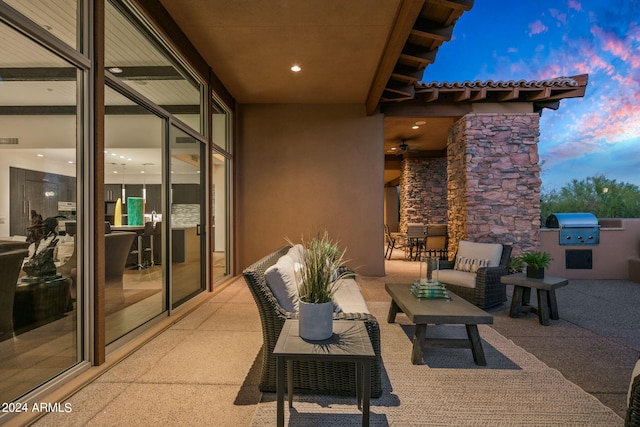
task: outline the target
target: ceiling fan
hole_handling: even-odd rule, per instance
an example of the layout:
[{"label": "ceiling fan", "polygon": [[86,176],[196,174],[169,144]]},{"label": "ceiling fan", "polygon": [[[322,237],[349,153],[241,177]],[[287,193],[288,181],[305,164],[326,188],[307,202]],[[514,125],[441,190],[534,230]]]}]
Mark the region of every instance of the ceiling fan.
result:
[{"label": "ceiling fan", "polygon": [[396,149],[392,148],[395,154],[400,155],[401,155],[407,152],[416,152],[421,150],[417,147],[410,146],[407,142],[411,140],[410,138],[405,138],[407,139],[401,139],[401,142]]}]

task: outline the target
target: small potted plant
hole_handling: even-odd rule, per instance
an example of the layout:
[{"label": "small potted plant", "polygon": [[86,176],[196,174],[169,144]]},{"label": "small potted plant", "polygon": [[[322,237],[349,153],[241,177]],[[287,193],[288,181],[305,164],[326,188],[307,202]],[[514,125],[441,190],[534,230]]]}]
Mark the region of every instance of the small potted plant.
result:
[{"label": "small potted plant", "polygon": [[341,280],[347,273],[341,268],[344,262],[344,253],[338,249],[337,244],[326,231],[309,240],[303,240],[302,244],[304,248],[302,265],[300,270],[299,301],[299,332],[301,337],[311,340],[321,340],[330,338],[332,334],[333,312],[333,295],[339,285]]},{"label": "small potted plant", "polygon": [[523,263],[527,265],[526,272],[527,277],[540,279],[544,278],[544,269],[549,267],[551,262],[553,259],[550,253],[542,251],[536,251],[532,252],[523,253],[520,258]]}]

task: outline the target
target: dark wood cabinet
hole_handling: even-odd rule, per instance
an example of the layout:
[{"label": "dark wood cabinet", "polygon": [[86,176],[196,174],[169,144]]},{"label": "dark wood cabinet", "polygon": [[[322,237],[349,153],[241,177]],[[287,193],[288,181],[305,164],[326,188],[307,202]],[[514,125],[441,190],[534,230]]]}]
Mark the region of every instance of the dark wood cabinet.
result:
[{"label": "dark wood cabinet", "polygon": [[172,198],[172,204],[201,204],[200,184],[173,184],[172,187],[173,191]]},{"label": "dark wood cabinet", "polygon": [[145,210],[148,214],[154,211],[158,214],[162,213],[162,188],[161,184],[146,184],[146,208]]},{"label": "dark wood cabinet", "polygon": [[44,218],[51,217],[58,215],[58,202],[77,201],[76,184],[76,178],[62,175],[10,167],[10,235],[26,235],[26,229],[29,225],[30,217],[30,211],[34,210]]},{"label": "dark wood cabinet", "polygon": [[106,201],[117,201],[117,199],[122,197],[122,185],[120,184],[105,184],[105,188],[104,199]]}]

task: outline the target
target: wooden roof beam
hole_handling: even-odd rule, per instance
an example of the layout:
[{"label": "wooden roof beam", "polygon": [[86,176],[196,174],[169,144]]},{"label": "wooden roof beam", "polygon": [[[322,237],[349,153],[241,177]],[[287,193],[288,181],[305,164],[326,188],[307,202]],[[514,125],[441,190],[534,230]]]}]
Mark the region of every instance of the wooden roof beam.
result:
[{"label": "wooden roof beam", "polygon": [[407,44],[403,50],[401,54],[401,58],[405,58],[409,60],[418,62],[426,65],[434,63],[436,56],[437,51],[428,49],[424,47],[411,44]]},{"label": "wooden roof beam", "polygon": [[550,87],[546,87],[535,91],[532,91],[531,94],[527,95],[526,98],[529,101],[535,101],[548,98],[551,94],[551,89]]},{"label": "wooden roof beam", "polygon": [[487,95],[487,90],[484,86],[478,90],[474,90],[472,94],[469,99],[469,101],[473,102],[482,100],[486,99]]},{"label": "wooden roof beam", "polygon": [[439,90],[435,89],[430,91],[422,93],[422,95],[421,100],[425,102],[425,103],[437,101],[439,97]]},{"label": "wooden roof beam", "polygon": [[371,115],[375,112],[378,104],[389,79],[392,73],[404,46],[409,37],[410,32],[424,5],[425,0],[402,0],[398,12],[393,28],[377,70],[371,85],[369,91],[365,105],[367,114]]},{"label": "wooden roof beam", "polygon": [[441,42],[449,41],[452,37],[454,25],[443,27],[442,25],[426,19],[419,18],[411,31],[411,34],[417,37],[440,41]]},{"label": "wooden roof beam", "polygon": [[384,90],[387,92],[391,92],[405,96],[412,99],[415,95],[415,85],[409,85],[394,81],[389,81],[387,85]]},{"label": "wooden roof beam", "polygon": [[503,101],[510,101],[515,100],[519,98],[519,88],[513,88],[496,96],[497,100],[502,102]]},{"label": "wooden roof beam", "polygon": [[402,65],[397,65],[393,70],[391,77],[392,79],[403,82],[409,84],[414,84],[422,78],[423,74],[423,70],[417,70],[414,68]]},{"label": "wooden roof beam", "polygon": [[429,3],[436,4],[457,10],[462,13],[463,12],[471,10],[474,4],[474,0],[429,0]]}]

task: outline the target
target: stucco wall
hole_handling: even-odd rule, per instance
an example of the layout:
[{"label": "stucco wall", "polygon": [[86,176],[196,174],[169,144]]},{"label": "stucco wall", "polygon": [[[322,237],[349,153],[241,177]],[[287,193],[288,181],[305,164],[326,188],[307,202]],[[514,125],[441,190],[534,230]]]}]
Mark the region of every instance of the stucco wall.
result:
[{"label": "stucco wall", "polygon": [[[548,275],[570,279],[613,279],[624,280],[629,278],[629,257],[640,257],[640,219],[619,219],[619,226],[614,226],[611,221],[601,219],[600,244],[595,246],[559,246],[559,230],[543,228],[540,233],[541,243],[541,250],[548,252],[554,257],[548,270]],[[566,250],[592,250],[592,269],[566,269],[566,254]]]},{"label": "stucco wall", "polygon": [[286,237],[298,242],[301,235],[326,229],[346,247],[350,266],[355,267],[360,274],[379,276],[384,274],[383,221],[383,178],[384,160],[382,115],[366,116],[364,107],[359,105],[259,105],[243,105],[238,112],[239,121],[236,172],[236,251],[238,272],[258,259],[286,243]]}]

